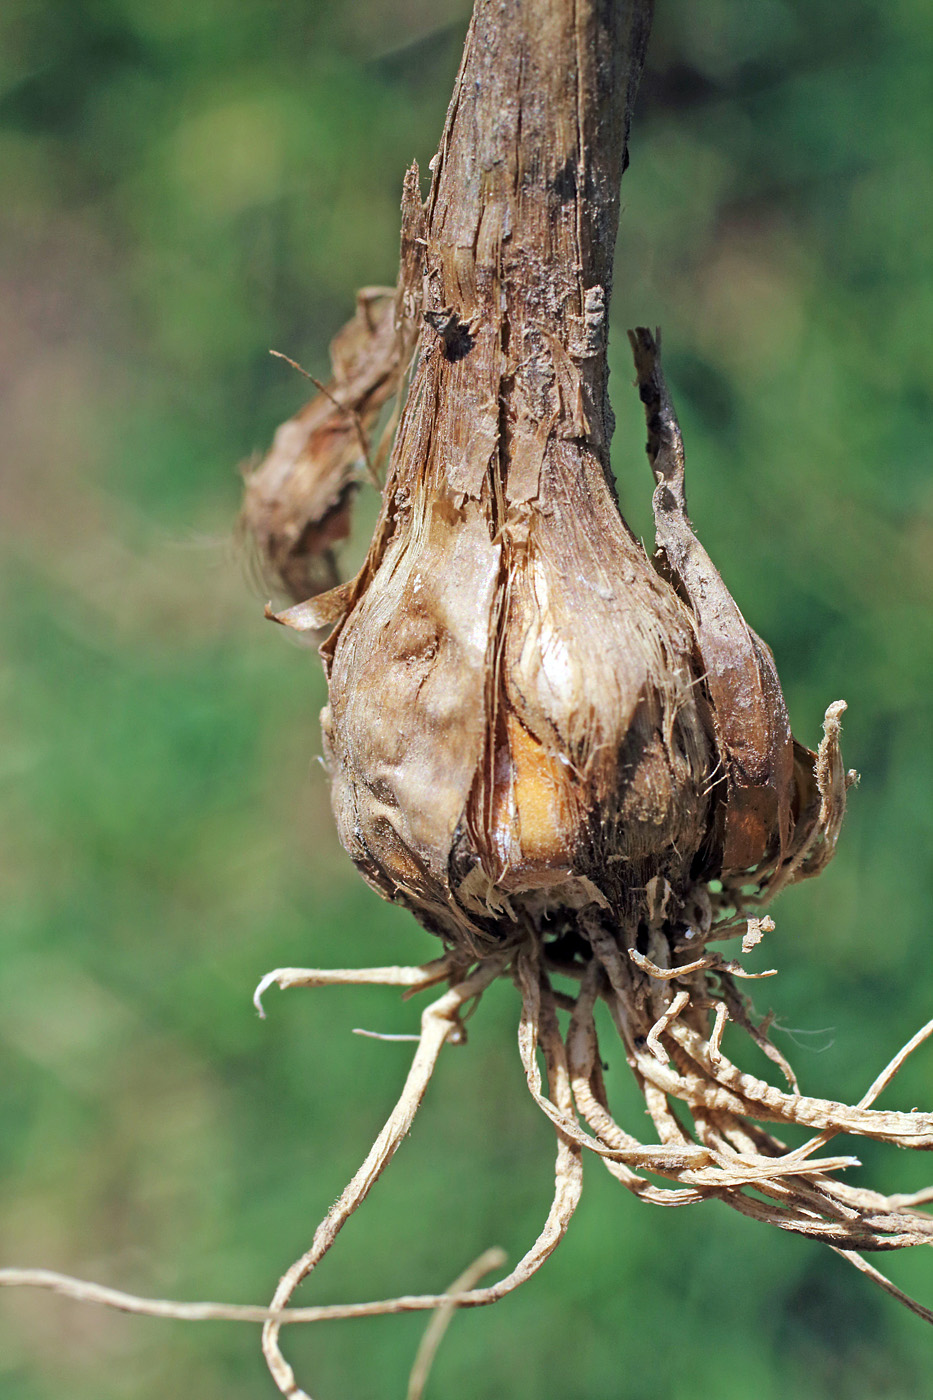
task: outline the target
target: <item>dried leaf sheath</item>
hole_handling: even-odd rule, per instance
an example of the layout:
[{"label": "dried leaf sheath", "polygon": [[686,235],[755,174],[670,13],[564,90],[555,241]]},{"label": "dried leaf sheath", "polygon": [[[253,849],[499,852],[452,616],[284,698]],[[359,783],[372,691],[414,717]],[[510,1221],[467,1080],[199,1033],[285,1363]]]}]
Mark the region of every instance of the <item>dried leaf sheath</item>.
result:
[{"label": "dried leaf sheath", "polygon": [[[646,328],[629,332],[649,433],[647,451],[657,484],[653,499],[659,567],[669,577],[693,615],[704,685],[712,704],[718,749],[724,766],[723,792],[710,851],[711,868],[717,873],[757,869],[769,854],[779,863],[791,843],[795,797],[794,744],[772,653],[745,621],[709,557],[696,537],[687,513],[683,446],[676,415],[661,371],[659,346]],[[800,758],[814,794],[813,753],[805,749]]]},{"label": "dried leaf sheath", "polygon": [[339,585],[336,548],[350,533],[353,498],[360,483],[359,463],[367,451],[365,436],[374,426],[385,403],[398,391],[412,343],[412,334],[398,296],[389,288],[366,288],[358,294],[356,313],[331,342],[332,379],[294,416],[279,427],[272,447],[258,467],[247,476],[240,528],[253,544],[267,585],[300,601]]}]

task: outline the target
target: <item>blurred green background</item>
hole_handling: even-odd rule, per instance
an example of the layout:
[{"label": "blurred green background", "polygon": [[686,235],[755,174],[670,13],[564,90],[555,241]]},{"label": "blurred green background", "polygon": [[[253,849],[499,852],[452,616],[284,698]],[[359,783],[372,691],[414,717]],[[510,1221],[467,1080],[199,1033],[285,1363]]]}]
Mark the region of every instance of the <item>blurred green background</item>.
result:
[{"label": "blurred green background", "polygon": [[[0,260],[3,595],[0,1025],[0,1262],[52,1266],[151,1294],[263,1301],[366,1151],[400,1085],[411,1048],[355,1038],[352,1026],[412,1030],[417,1008],[380,989],[272,992],[263,1023],[249,1005],[254,982],[269,967],[419,961],[436,953],[432,939],[364,888],[336,843],[317,751],[323,685],[316,657],[267,624],[232,540],[241,463],[303,399],[303,383],[266,351],[283,349],[319,374],[358,284],[394,281],[401,177],[413,155],[425,166],[438,141],[468,8],[441,0],[6,0],[0,15]],[[847,697],[846,760],[863,772],[835,863],[820,881],[786,895],[757,966],[780,965],[779,979],[755,985],[759,1010],[774,1006],[805,1091],[856,1099],[896,1048],[933,1010],[929,969],[933,483],[930,472],[929,15],[926,0],[709,0],[661,2],[633,134],[613,306],[615,461],[627,516],[648,537],[651,489],[623,327],[660,322],[688,449],[692,511],[702,537],[750,620],[775,649],[797,735],[814,746],[826,702]],[[583,1204],[564,1246],[536,1280],[496,1309],[458,1316],[440,1354],[429,1395],[694,1400],[916,1396],[928,1391],[933,1334],[826,1250],[755,1226],[716,1203],[678,1213],[639,1205],[590,1161]],[[502,985],[480,1007],[467,1049],[446,1052],[412,1136],[303,1297],[327,1302],[442,1287],[485,1246],[501,1243],[514,1259],[535,1235],[549,1200],[551,1133],[524,1089],[514,1042],[516,996]],[[0,1395],[5,1400],[243,1400],[272,1394],[252,1327],[134,1320],[40,1294],[0,1293]],[[286,1348],[316,1398],[400,1396],[425,1319],[410,1316],[289,1331]],[[866,1179],[895,1190],[928,1184],[929,1162],[865,1147]],[[930,1051],[905,1068],[886,1103],[931,1106]],[[933,1301],[929,1255],[881,1260],[904,1286]],[[625,1086],[626,1065],[610,1046],[610,1080]]]}]

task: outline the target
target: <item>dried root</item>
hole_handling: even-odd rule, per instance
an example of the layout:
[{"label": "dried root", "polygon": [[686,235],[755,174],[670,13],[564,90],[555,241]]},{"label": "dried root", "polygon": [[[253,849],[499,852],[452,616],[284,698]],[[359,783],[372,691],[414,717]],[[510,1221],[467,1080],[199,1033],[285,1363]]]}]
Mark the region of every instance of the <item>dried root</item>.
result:
[{"label": "dried root", "polygon": [[[753,1219],[824,1242],[917,1315],[933,1323],[933,1311],[908,1297],[859,1254],[933,1243],[933,1216],[920,1208],[933,1201],[933,1187],[910,1195],[888,1195],[846,1185],[837,1174],[859,1163],[854,1156],[822,1153],[831,1138],[841,1133],[923,1150],[933,1149],[933,1113],[882,1111],[871,1107],[910,1054],[933,1035],[933,1020],[920,1029],[879,1074],[856,1106],[801,1095],[784,1057],[773,1053],[793,1088],[789,1094],[735,1066],[722,1052],[720,1041],[726,1018],[750,1032],[759,1045],[770,1045],[765,1029],[755,1027],[724,966],[675,965],[654,977],[602,915],[583,910],[578,924],[585,941],[574,959],[555,962],[539,936],[531,932],[518,946],[465,967],[448,955],[424,966],[333,971],[280,969],[261,979],[255,1001],[274,983],[282,987],[363,984],[401,986],[411,995],[446,981],[448,987],[422,1013],[417,1049],[400,1098],[358,1172],[318,1227],[310,1247],[284,1274],[268,1308],[139,1298],[44,1270],[0,1270],[0,1285],[41,1287],[129,1312],[185,1320],[234,1320],[263,1323],[263,1352],[278,1390],[293,1400],[309,1400],[280,1349],[280,1328],[286,1324],[438,1309],[422,1343],[409,1386],[409,1397],[419,1397],[443,1331],[456,1308],[493,1304],[531,1277],[560,1243],[581,1197],[583,1149],[591,1151],[626,1189],[650,1204],[680,1206],[717,1198]],[[558,1136],[554,1195],[546,1222],[534,1244],[509,1274],[487,1288],[470,1286],[483,1274],[505,1262],[501,1252],[488,1251],[444,1294],[407,1295],[368,1302],[300,1307],[290,1304],[295,1290],[331,1249],[341,1228],[363,1202],[411,1126],[444,1043],[461,1041],[464,1011],[499,977],[510,977],[521,992],[519,1050],[531,1096],[551,1120]],[[595,1013],[599,1001],[607,1005],[648,1108],[658,1142],[643,1143],[614,1120],[604,1084]],[[792,1151],[762,1123],[813,1128],[814,1136]],[[577,981],[576,995],[554,990],[554,974]],[[560,1012],[570,1013],[565,1030],[560,1027]]]},{"label": "dried root", "polygon": [[[725,1020],[733,1019],[767,1047],[767,1031],[753,1025],[725,964],[714,959],[667,969],[655,978],[601,914],[584,911],[578,921],[588,946],[572,960],[549,965],[548,945],[533,931],[509,953],[482,960],[424,1013],[419,1049],[400,1101],[360,1171],[317,1231],[310,1250],[284,1275],[271,1307],[285,1309],[297,1285],[329,1249],[343,1223],[360,1204],[411,1123],[443,1041],[455,1038],[462,1007],[498,976],[511,976],[522,996],[519,1050],[531,1095],[554,1124],[558,1139],[554,1201],[539,1239],[510,1274],[490,1287],[449,1292],[445,1309],[492,1304],[532,1275],[561,1241],[580,1196],[584,1148],[599,1156],[609,1172],[638,1197],[653,1204],[682,1205],[718,1198],[751,1218],[824,1241],[920,1316],[933,1322],[933,1313],[905,1295],[856,1253],[933,1242],[933,1219],[919,1208],[933,1191],[906,1198],[846,1186],[835,1175],[859,1162],[852,1155],[817,1155],[835,1133],[846,1133],[923,1149],[933,1148],[933,1115],[872,1110],[871,1105],[910,1053],[933,1033],[933,1021],[912,1037],[855,1107],[785,1092],[739,1069],[723,1055],[720,1043]],[[603,1079],[594,1011],[600,999],[608,1005],[656,1129],[658,1143],[642,1143],[612,1117]],[[272,1319],[264,1328],[264,1349],[270,1369],[282,1394],[306,1400],[278,1346],[279,1321]],[[327,1311],[330,1317],[419,1310],[439,1306],[439,1295],[409,1295]],[[373,980],[423,988],[440,974],[444,959],[423,969],[373,970]],[[814,1127],[818,1133],[795,1151],[761,1128],[761,1122]],[[288,985],[322,983],[326,974],[288,970],[263,980]],[[554,990],[551,971],[580,983],[575,997]],[[672,1109],[678,1100],[693,1120],[692,1135]],[[776,1050],[773,1054],[793,1087],[793,1072]],[[566,1033],[558,1023],[560,1010],[570,1012]]]}]

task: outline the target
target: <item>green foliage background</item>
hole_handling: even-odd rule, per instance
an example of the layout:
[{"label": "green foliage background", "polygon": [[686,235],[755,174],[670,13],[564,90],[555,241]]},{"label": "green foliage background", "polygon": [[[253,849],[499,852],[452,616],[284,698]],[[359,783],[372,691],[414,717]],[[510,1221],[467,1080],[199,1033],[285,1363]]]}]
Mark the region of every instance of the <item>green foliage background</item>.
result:
[{"label": "green foliage background", "polygon": [[[350,1028],[412,1029],[417,1011],[386,990],[272,993],[266,1023],[249,1006],[255,980],[271,966],[421,961],[436,951],[429,937],[363,887],[334,839],[322,771],[312,764],[323,685],[315,657],[266,624],[231,539],[243,461],[303,399],[303,385],[266,351],[280,347],[319,373],[358,284],[394,281],[401,174],[413,155],[425,167],[437,141],[466,22],[465,4],[429,0],[7,0],[0,12],[0,372],[4,384],[0,868],[0,1262],[52,1266],[152,1294],[263,1301],[365,1152],[403,1077],[409,1049],[355,1038]],[[846,756],[863,774],[834,867],[817,883],[786,895],[758,964],[783,970],[755,992],[760,1011],[774,1004],[805,1091],[857,1098],[900,1043],[930,1014],[931,571],[929,143],[929,17],[924,0],[662,0],[634,130],[613,306],[617,473],[626,514],[648,538],[650,485],[623,327],[660,322],[688,448],[693,518],[749,619],[775,649],[797,734],[814,745],[826,702],[847,697]],[[583,1206],[562,1249],[535,1282],[496,1309],[457,1317],[438,1360],[431,1395],[695,1400],[911,1397],[928,1392],[933,1336],[827,1251],[755,1226],[716,1203],[677,1213],[638,1205],[589,1162]],[[443,1287],[481,1248],[500,1242],[514,1259],[535,1235],[549,1197],[551,1134],[524,1090],[514,1045],[515,995],[503,985],[482,1004],[467,1049],[447,1052],[411,1138],[304,1297],[329,1301]],[[244,1400],[271,1394],[253,1328],[130,1320],[40,1294],[0,1294],[0,1394],[7,1400]],[[424,1319],[398,1318],[290,1332],[287,1348],[316,1397],[400,1396]],[[894,1190],[927,1184],[929,1164],[863,1148],[870,1177]],[[887,1102],[931,1105],[930,1051],[906,1068]],[[929,1258],[881,1260],[903,1285],[933,1301]],[[622,1055],[609,1051],[611,1080],[625,1086]]]}]

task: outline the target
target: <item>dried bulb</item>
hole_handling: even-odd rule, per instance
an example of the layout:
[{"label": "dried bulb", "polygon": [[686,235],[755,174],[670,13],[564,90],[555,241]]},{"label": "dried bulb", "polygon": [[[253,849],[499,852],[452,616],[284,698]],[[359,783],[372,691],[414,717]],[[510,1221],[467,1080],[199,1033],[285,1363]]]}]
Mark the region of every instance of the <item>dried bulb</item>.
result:
[{"label": "dried bulb", "polygon": [[[539,452],[534,497],[512,498],[514,441],[525,430],[519,368],[510,365],[501,377],[513,380],[514,424],[502,421],[473,494],[451,483],[451,463],[443,442],[425,435],[424,415],[436,406],[445,379],[466,374],[470,356],[499,358],[499,337],[477,325],[470,354],[453,364],[429,332],[397,443],[380,523],[363,571],[339,597],[345,613],[324,648],[330,702],[321,719],[339,837],[370,884],[451,942],[475,950],[547,922],[555,931],[591,903],[609,910],[621,926],[638,927],[661,880],[675,909],[686,908],[697,881],[775,868],[794,849],[793,821],[807,806],[808,831],[815,819],[815,784],[795,777],[793,744],[771,655],[748,629],[678,506],[675,513],[683,549],[675,550],[670,491],[682,502],[682,453],[680,489],[665,477],[672,443],[648,445],[656,471],[659,556],[650,560],[624,524],[598,453],[577,438],[551,431]],[[680,443],[652,338],[642,330],[635,339],[650,429]],[[308,627],[308,609],[294,609],[279,620]],[[812,756],[802,749],[801,773],[812,772]]]},{"label": "dried bulb", "polygon": [[323,723],[340,838],[370,882],[452,939],[507,935],[523,908],[536,918],[593,902],[629,909],[653,875],[684,888],[707,826],[707,778],[715,759],[703,699],[695,685],[692,632],[682,608],[624,527],[599,468],[574,444],[557,441],[542,462],[540,504],[493,528],[488,495],[457,501],[434,475],[430,485],[399,471],[384,547],[373,553],[371,577],[327,648],[330,703]]},{"label": "dried bulb", "polygon": [[[421,348],[395,442],[375,536],[358,577],[330,595],[277,616],[304,630],[336,623],[322,650],[330,691],[322,731],[340,839],[369,883],[452,943],[475,951],[533,930],[572,928],[582,908],[602,907],[632,938],[662,889],[671,927],[689,922],[697,886],[712,879],[763,882],[805,858],[819,808],[810,752],[794,745],[773,660],[746,623],[695,536],[685,511],[681,438],[650,333],[633,334],[637,375],[648,418],[658,553],[649,559],[619,512],[609,469],[606,324],[626,104],[610,94],[583,119],[613,110],[614,132],[583,133],[591,163],[589,203],[572,178],[576,137],[556,118],[577,81],[569,11],[555,6],[520,71],[497,61],[495,46],[468,46],[464,62],[473,77],[451,107],[428,201],[422,206],[415,167],[405,181],[398,304],[422,329]],[[594,90],[605,80],[599,46],[643,43],[632,12],[621,10],[587,58]],[[502,115],[498,125],[477,122],[473,94]]]}]

